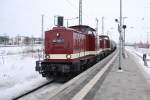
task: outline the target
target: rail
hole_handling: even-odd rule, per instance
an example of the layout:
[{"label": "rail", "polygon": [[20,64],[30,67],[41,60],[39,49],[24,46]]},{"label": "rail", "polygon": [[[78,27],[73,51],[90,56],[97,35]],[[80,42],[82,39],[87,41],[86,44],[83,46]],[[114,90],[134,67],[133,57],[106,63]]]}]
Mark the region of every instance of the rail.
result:
[{"label": "rail", "polygon": [[17,100],[30,94],[48,85],[54,82],[54,80],[52,80],[40,86],[29,91],[18,96],[17,96],[11,100]]}]

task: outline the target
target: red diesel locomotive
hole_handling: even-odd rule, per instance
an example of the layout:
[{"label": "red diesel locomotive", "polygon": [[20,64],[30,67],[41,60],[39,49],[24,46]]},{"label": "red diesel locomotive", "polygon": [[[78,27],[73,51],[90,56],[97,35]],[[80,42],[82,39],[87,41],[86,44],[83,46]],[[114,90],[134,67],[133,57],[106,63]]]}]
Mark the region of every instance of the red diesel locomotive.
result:
[{"label": "red diesel locomotive", "polygon": [[68,28],[64,27],[63,26],[59,24],[59,25],[50,30],[45,32],[45,59],[41,61],[37,61],[36,64],[36,71],[38,71],[44,77],[52,77],[57,75],[61,76],[62,75],[67,75],[80,73],[82,71],[86,69],[103,58],[105,56],[114,51],[116,47],[115,43],[110,40],[108,36],[105,35],[99,36],[96,34],[96,30],[90,27],[91,26],[82,25],[72,26]]}]

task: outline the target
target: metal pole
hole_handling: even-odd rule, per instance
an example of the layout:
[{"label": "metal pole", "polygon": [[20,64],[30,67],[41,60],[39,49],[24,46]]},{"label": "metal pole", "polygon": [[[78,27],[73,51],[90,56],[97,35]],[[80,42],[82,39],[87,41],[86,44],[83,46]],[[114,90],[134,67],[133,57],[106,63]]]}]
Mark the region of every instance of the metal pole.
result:
[{"label": "metal pole", "polygon": [[69,25],[68,20],[70,19],[67,19],[67,28]]},{"label": "metal pole", "polygon": [[42,19],[41,28],[42,40],[42,47],[43,59],[44,57],[44,15],[42,15]]},{"label": "metal pole", "polygon": [[120,32],[119,41],[119,65],[118,69],[121,70],[122,70],[121,65],[121,53],[122,49],[121,51],[122,45],[121,47],[122,41],[122,0],[120,0],[120,21],[119,34]]},{"label": "metal pole", "polygon": [[99,21],[96,17],[96,33],[98,36],[98,21]]},{"label": "metal pole", "polygon": [[104,15],[102,18],[102,36],[104,33]]},{"label": "metal pole", "polygon": [[[96,20],[96,39],[99,39],[98,32],[98,23],[99,21],[97,17]],[[96,46],[96,49],[98,49],[98,46]],[[98,51],[95,52],[98,53]]]},{"label": "metal pole", "polygon": [[79,0],[79,25],[82,25],[82,0]]}]

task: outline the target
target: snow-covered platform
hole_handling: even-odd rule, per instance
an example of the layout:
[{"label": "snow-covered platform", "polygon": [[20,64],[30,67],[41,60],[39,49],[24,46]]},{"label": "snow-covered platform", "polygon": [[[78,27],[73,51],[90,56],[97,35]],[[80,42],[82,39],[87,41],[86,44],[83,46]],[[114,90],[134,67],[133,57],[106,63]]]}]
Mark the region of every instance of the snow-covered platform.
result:
[{"label": "snow-covered platform", "polygon": [[[106,68],[106,70],[107,74],[100,71],[95,75],[92,77],[88,77],[86,80],[86,81],[81,82],[81,80],[84,78],[80,78],[80,81],[76,80],[73,84],[69,86],[69,85],[59,90],[62,90],[48,99],[51,100],[75,100],[150,100],[150,84],[149,84],[147,79],[144,74],[142,69],[140,68],[141,66],[137,62],[135,59],[135,55],[129,52],[126,52],[126,59],[123,59],[122,63],[122,67],[123,71],[118,71],[118,57],[110,59],[110,60],[114,59],[114,62],[111,64],[107,66],[107,64],[106,63],[106,67],[110,66],[109,67],[108,71]],[[91,71],[86,72],[84,79],[88,74],[87,73],[91,74],[90,73]],[[94,66],[101,66],[102,63],[99,63]],[[101,69],[105,71],[105,67]],[[88,82],[89,78],[91,78],[90,81],[89,80]]]},{"label": "snow-covered platform", "polygon": [[[147,79],[144,74],[142,69],[139,67],[141,67],[136,61],[134,57],[131,53],[127,52],[127,58],[123,60],[122,65],[123,70],[122,72],[118,72],[117,70],[118,66],[118,61],[114,64],[112,69],[105,80],[101,86],[95,93],[92,99],[95,100],[150,100],[150,86]],[[98,82],[97,84],[99,84]]]}]

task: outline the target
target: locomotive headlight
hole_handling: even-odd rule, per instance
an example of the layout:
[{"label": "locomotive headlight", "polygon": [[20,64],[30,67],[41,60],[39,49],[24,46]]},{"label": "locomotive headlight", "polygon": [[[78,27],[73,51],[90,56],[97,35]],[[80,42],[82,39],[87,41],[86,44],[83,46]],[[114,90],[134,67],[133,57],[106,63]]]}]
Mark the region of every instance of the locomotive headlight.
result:
[{"label": "locomotive headlight", "polygon": [[66,57],[67,59],[71,59],[71,54],[67,54]]},{"label": "locomotive headlight", "polygon": [[58,38],[60,35],[58,32],[57,34],[56,34]]},{"label": "locomotive headlight", "polygon": [[50,59],[50,55],[46,55],[45,57],[46,59]]}]

